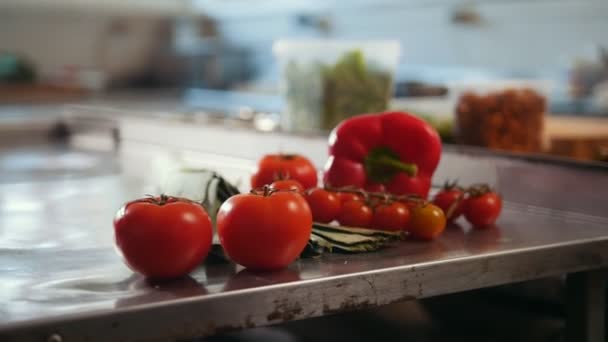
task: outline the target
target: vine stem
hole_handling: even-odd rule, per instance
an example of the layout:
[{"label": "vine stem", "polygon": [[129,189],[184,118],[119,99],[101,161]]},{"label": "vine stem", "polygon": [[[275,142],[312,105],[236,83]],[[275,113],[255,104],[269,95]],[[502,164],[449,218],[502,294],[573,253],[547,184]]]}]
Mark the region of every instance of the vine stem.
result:
[{"label": "vine stem", "polygon": [[275,193],[281,192],[300,193],[299,191],[291,189],[292,190],[287,190],[275,189],[269,185],[265,185],[262,187],[255,188],[250,190],[250,194],[267,197]]},{"label": "vine stem", "polygon": [[453,203],[449,207],[445,214],[446,218],[450,218],[454,213],[456,209],[466,198],[471,197],[476,197],[481,196],[486,193],[494,191],[492,187],[485,183],[474,184],[468,187],[464,188],[457,185],[457,182],[449,183],[447,181],[443,188],[446,189],[456,188],[462,192]]},{"label": "vine stem", "polygon": [[376,198],[385,200],[413,202],[414,203],[425,205],[428,203],[427,201],[418,195],[409,194],[403,195],[396,195],[385,192],[372,192],[366,191],[362,189],[351,187],[341,187],[341,188],[326,186],[325,190],[334,192],[338,192],[353,193],[358,194],[362,196],[366,199],[372,198]]}]

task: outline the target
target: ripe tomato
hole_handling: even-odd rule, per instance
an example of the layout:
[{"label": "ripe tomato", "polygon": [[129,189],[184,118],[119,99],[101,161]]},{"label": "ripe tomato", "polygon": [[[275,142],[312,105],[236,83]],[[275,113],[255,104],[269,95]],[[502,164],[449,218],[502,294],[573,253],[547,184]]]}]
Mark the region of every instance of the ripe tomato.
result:
[{"label": "ripe tomato", "polygon": [[399,203],[401,203],[405,204],[407,206],[410,212],[421,204],[417,201],[403,201]]},{"label": "ripe tomato", "polygon": [[359,227],[369,227],[372,221],[373,215],[373,210],[362,201],[357,200],[355,201],[349,201],[343,204],[340,212],[337,218],[338,222],[342,225],[346,226]]},{"label": "ripe tomato", "polygon": [[146,198],[133,201],[126,204],[117,213],[114,220],[115,241],[118,251],[127,265],[133,270],[151,278],[172,278],[184,275],[193,270],[207,255],[211,247],[212,235],[212,227],[210,217],[202,206],[188,200],[165,196],[154,198]]},{"label": "ripe tomato", "polygon": [[406,205],[398,202],[394,202],[390,203],[382,203],[377,206],[374,211],[371,227],[379,229],[397,231],[405,229],[410,219],[410,211]]},{"label": "ripe tomato", "polygon": [[386,189],[384,185],[380,183],[370,183],[365,186],[365,190],[371,192],[384,192]]},{"label": "ripe tomato", "polygon": [[425,240],[432,240],[439,236],[444,231],[446,224],[446,219],[442,210],[438,207],[432,204],[416,206],[410,213],[410,220],[407,229],[414,238]]},{"label": "ripe tomato", "polygon": [[230,259],[239,264],[254,270],[273,270],[285,268],[298,257],[308,242],[312,228],[312,216],[311,211],[303,196],[299,194],[290,192],[277,192],[265,191],[264,194],[255,193],[235,195],[222,204],[217,215],[217,232],[223,249]]},{"label": "ripe tomato", "polygon": [[490,191],[476,196],[474,195],[466,199],[464,206],[464,214],[467,220],[476,228],[485,228],[494,224],[500,214],[502,206],[502,199],[497,193]]},{"label": "ripe tomato", "polygon": [[276,190],[293,191],[297,192],[301,192],[305,191],[301,183],[296,180],[292,179],[286,179],[282,180],[277,180],[275,181],[270,185],[271,189]]},{"label": "ripe tomato", "polygon": [[258,162],[257,169],[251,177],[251,184],[252,188],[258,188],[271,183],[281,176],[286,176],[291,179],[297,180],[306,189],[317,186],[317,171],[313,164],[306,158],[300,155],[294,154],[274,154],[265,156]]},{"label": "ripe tomato", "polygon": [[[455,187],[451,188],[445,188],[436,194],[433,199],[433,203],[437,206],[442,209],[446,216],[448,222],[452,222],[456,219],[462,214],[464,201],[462,197],[464,195],[463,191]],[[448,215],[450,209],[455,202],[459,200],[460,198],[460,203],[456,204],[453,210],[449,216]]]},{"label": "ripe tomato", "polygon": [[346,192],[336,192],[336,194],[340,200],[341,203],[343,204],[347,202],[352,200],[357,201],[362,201],[363,199],[360,195],[356,193]]},{"label": "ripe tomato", "polygon": [[314,222],[328,223],[336,219],[339,213],[340,213],[341,205],[340,199],[333,193],[320,188],[314,188],[305,192],[304,196],[311,210]]}]

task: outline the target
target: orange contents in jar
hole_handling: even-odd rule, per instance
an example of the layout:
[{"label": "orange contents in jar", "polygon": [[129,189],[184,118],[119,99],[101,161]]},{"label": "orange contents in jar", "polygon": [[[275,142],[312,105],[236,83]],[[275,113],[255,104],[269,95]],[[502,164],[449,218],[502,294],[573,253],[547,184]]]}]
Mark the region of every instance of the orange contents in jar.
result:
[{"label": "orange contents in jar", "polygon": [[534,90],[528,89],[510,89],[482,95],[478,95],[472,92],[465,93],[460,97],[456,109],[459,141],[464,144],[512,151],[527,152],[540,152],[542,145],[542,133],[544,114],[546,110],[546,99]]}]

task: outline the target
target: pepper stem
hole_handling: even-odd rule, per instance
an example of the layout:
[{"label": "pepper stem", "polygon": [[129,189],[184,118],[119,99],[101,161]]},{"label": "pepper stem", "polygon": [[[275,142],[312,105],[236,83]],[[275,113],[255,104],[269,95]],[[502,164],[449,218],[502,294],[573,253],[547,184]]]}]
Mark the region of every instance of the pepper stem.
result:
[{"label": "pepper stem", "polygon": [[373,164],[389,167],[406,173],[408,176],[413,177],[417,174],[417,165],[410,163],[405,163],[385,155],[378,158],[369,160],[368,163]]},{"label": "pepper stem", "polygon": [[390,181],[400,172],[405,172],[408,176],[413,177],[417,174],[418,169],[416,164],[406,162],[401,160],[400,156],[390,148],[386,147],[376,147],[370,151],[364,160],[365,169],[369,180],[376,183],[385,183]]}]

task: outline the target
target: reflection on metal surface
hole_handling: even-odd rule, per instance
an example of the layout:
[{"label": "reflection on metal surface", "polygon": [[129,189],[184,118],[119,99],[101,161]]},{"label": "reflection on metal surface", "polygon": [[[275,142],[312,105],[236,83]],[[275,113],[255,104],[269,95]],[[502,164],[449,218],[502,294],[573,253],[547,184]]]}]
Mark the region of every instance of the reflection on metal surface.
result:
[{"label": "reflection on metal surface", "polygon": [[[319,259],[306,259],[293,263],[287,270],[269,273],[254,273],[228,263],[202,265],[188,277],[165,283],[151,283],[127,269],[113,250],[112,218],[116,210],[126,201],[142,195],[147,185],[140,180],[117,174],[100,177],[0,185],[0,340],[27,340],[55,328],[61,329],[63,339],[113,340],[128,337],[189,337],[380,305],[406,299],[418,298],[588,269],[608,266],[608,208],[605,202],[587,203],[595,194],[587,194],[586,182],[600,184],[605,181],[602,173],[574,169],[554,170],[521,164],[522,169],[512,169],[512,174],[503,166],[498,166],[498,184],[505,190],[508,200],[496,227],[483,231],[472,230],[463,219],[448,228],[440,239],[431,243],[407,241],[375,253],[351,255],[345,254],[325,255]],[[569,212],[559,209],[563,197],[557,190],[539,186],[535,194],[526,194],[525,189],[538,173],[550,175],[552,183],[566,180],[573,174],[586,175],[577,188],[569,189],[568,196],[593,206],[584,212]],[[513,181],[513,173],[522,177]],[[104,334],[89,335],[96,331]],[[538,205],[526,205],[531,201]]]},{"label": "reflection on metal surface", "polygon": [[51,156],[38,154],[28,154],[20,153],[18,154],[10,155],[0,160],[2,164],[0,167],[12,171],[25,171],[35,169],[47,171],[64,170],[84,170],[96,167],[100,162],[99,158],[82,153],[67,153],[55,156]]},{"label": "reflection on metal surface", "polygon": [[113,173],[118,171],[118,165],[111,153],[98,153],[94,154],[82,152],[71,151],[62,146],[55,146],[51,145],[35,149],[18,149],[5,151],[0,147],[0,169],[3,177],[0,178],[0,183],[20,182],[29,181],[34,179],[38,181],[48,179],[84,177],[89,177],[104,174]]}]

